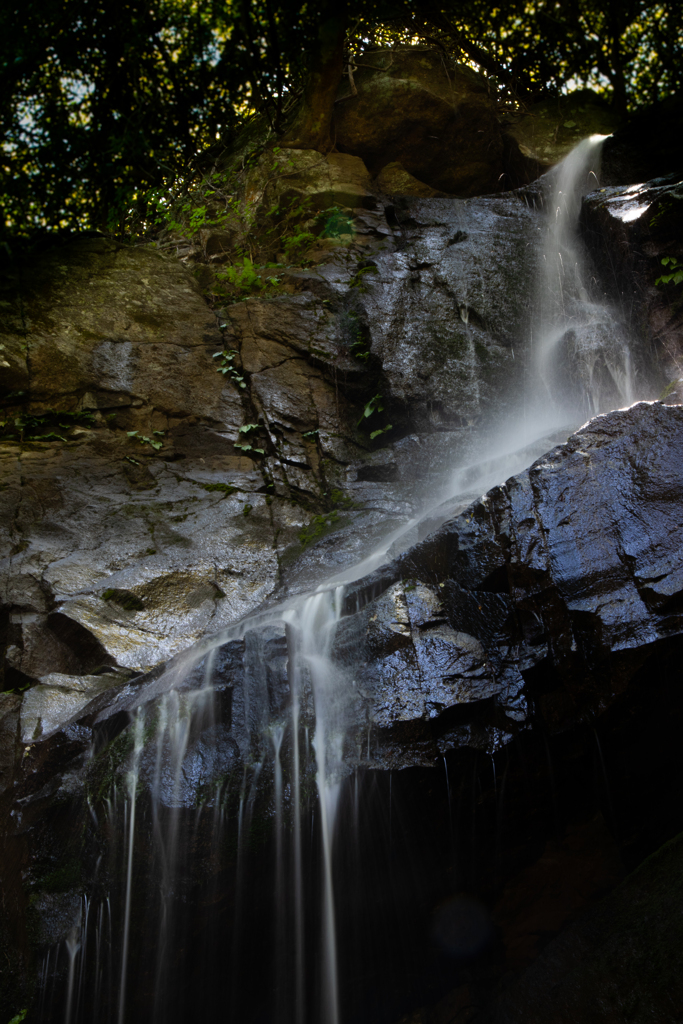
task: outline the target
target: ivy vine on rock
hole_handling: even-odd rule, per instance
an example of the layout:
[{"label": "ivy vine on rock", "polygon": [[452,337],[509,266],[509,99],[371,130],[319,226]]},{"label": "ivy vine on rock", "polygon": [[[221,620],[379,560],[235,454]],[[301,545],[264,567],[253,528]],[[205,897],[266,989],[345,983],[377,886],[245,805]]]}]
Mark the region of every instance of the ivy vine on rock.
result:
[{"label": "ivy vine on rock", "polygon": [[247,386],[243,377],[235,366],[234,361],[238,355],[237,351],[233,350],[223,350],[213,354],[212,358],[216,359],[220,357],[220,363],[217,368],[218,372],[226,376],[241,389],[245,389]]},{"label": "ivy vine on rock", "polygon": [[57,440],[65,442],[69,439],[61,433],[56,433],[54,427],[68,433],[78,426],[91,428],[95,423],[95,417],[93,413],[84,410],[74,412],[50,409],[41,414],[26,413],[0,421],[0,431],[7,439],[17,439],[21,441],[39,441],[44,442]]},{"label": "ivy vine on rock", "polygon": [[[265,449],[263,448],[253,446],[250,440],[246,440],[246,443],[235,442],[234,445],[235,448],[246,453],[249,452],[256,454],[265,455]],[[239,428],[239,433],[241,434],[248,435],[261,429],[259,424],[246,424]]]},{"label": "ivy vine on rock", "polygon": [[659,277],[655,280],[655,286],[663,286],[672,283],[676,285],[683,283],[683,264],[674,256],[664,257],[660,261],[662,265],[670,267],[670,272]]},{"label": "ivy vine on rock", "polygon": [[[366,404],[362,414],[358,422],[358,426],[361,426],[365,420],[376,414],[384,411],[383,396],[378,393],[371,398]],[[373,440],[393,429],[392,424],[388,424],[383,427],[376,429],[370,433],[370,439]]]},{"label": "ivy vine on rock", "polygon": [[155,439],[155,437],[164,436],[165,431],[152,431],[153,436],[140,435],[138,430],[126,432],[128,437],[137,441],[142,444],[146,444],[153,448],[156,451],[160,450],[163,446],[163,442]]}]

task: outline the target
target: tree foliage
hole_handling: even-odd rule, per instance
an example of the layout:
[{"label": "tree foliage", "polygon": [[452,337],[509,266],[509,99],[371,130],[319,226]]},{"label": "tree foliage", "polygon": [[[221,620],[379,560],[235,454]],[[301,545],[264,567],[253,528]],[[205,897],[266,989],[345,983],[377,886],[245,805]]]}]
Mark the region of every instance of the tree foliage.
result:
[{"label": "tree foliage", "polygon": [[[678,0],[504,0],[497,7],[484,0],[355,0],[293,6],[280,0],[83,0],[10,0],[0,15],[0,115],[4,138],[0,160],[0,194],[7,228],[14,233],[42,229],[93,227],[115,229],[121,214],[140,193],[181,172],[205,148],[227,138],[258,111],[273,132],[287,143],[324,148],[326,114],[340,74],[366,49],[426,42],[486,72],[509,103],[528,103],[548,92],[587,85],[603,93],[622,113],[676,92],[683,86],[683,7]],[[301,101],[300,114],[291,121],[294,102]]]}]

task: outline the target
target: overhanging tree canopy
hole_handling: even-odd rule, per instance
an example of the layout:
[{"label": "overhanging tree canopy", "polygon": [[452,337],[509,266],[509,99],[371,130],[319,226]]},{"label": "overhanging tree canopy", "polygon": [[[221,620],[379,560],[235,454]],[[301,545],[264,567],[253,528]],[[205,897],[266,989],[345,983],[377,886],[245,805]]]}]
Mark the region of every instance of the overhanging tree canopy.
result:
[{"label": "overhanging tree canopy", "polygon": [[[494,8],[485,0],[353,0],[294,8],[282,0],[125,0],[115,5],[105,0],[40,0],[21,5],[15,0],[0,14],[0,113],[4,138],[0,166],[0,189],[6,226],[13,233],[45,228],[112,227],[136,193],[182,171],[198,152],[237,129],[256,110],[263,114],[285,143],[321,148],[329,134],[328,117],[339,77],[350,56],[378,46],[427,42],[484,70],[508,100],[530,102],[547,92],[585,84],[603,93],[621,113],[673,93],[683,86],[683,10],[679,0],[560,0],[504,0]],[[293,123],[287,124],[288,111],[300,96],[302,105]]]}]

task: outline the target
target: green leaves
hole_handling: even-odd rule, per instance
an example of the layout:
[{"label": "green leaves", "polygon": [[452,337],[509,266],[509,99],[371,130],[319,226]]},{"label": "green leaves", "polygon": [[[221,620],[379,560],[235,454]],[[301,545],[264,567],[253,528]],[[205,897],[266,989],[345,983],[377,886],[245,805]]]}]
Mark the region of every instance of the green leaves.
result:
[{"label": "green leaves", "polygon": [[11,232],[24,234],[36,229],[119,229],[129,209],[146,189],[159,186],[164,178],[181,170],[197,152],[214,143],[218,132],[236,127],[243,119],[236,106],[248,90],[238,52],[233,62],[218,61],[236,13],[231,4],[188,4],[175,0],[121,0],[115,5],[96,0],[41,0],[41,4],[5,5],[0,14],[1,123],[5,144],[0,164],[0,198]]},{"label": "green leaves", "polygon": [[353,357],[359,361],[364,362],[368,361],[371,353],[367,347],[367,343],[365,339],[358,339],[352,343],[350,347],[350,351]]},{"label": "green leaves", "polygon": [[[252,452],[256,454],[265,454],[265,450],[263,448],[255,447],[250,443],[241,444],[237,441],[233,446],[243,452]],[[259,424],[246,424],[239,428],[239,433],[247,435],[253,432],[257,432],[261,429]]]},{"label": "green leaves", "polygon": [[[229,143],[241,126],[248,125],[259,142],[281,135],[319,49],[322,5],[306,3],[295,8],[281,0],[188,3],[184,0],[43,0],[0,8],[0,124],[4,141],[0,162],[0,198],[9,231],[16,235],[38,230],[83,229],[123,230],[130,213],[158,201],[157,212],[164,212],[163,195],[149,195],[210,147],[212,163],[222,142]],[[567,83],[594,88],[621,109],[676,94],[683,86],[683,64],[680,59],[683,10],[680,0],[648,0],[626,4],[619,0],[576,0],[570,4],[515,0],[495,5],[483,2],[432,4],[407,0],[348,1],[348,55],[386,47],[437,46],[446,63],[463,59],[486,72],[491,89],[512,108],[549,90],[559,95]],[[351,217],[342,212],[326,211],[321,236],[336,239],[352,234]],[[213,221],[214,186],[186,217],[193,231]],[[269,155],[270,169],[289,169],[291,162],[276,146]],[[306,239],[298,240],[296,253],[305,252]]]},{"label": "green leaves", "polygon": [[323,220],[320,234],[322,238],[338,239],[344,235],[352,236],[354,233],[354,221],[352,216],[349,211],[337,206],[330,206],[318,216]]},{"label": "green leaves", "polygon": [[392,425],[390,424],[382,428],[374,431],[370,433],[370,439],[373,440],[379,436],[393,429]]},{"label": "green leaves", "polygon": [[241,292],[248,292],[252,290],[257,290],[263,287],[263,283],[261,279],[261,275],[248,256],[244,256],[241,264],[229,267],[215,275],[219,281],[225,281]]},{"label": "green leaves", "polygon": [[0,423],[0,429],[9,437],[16,436],[23,441],[52,441],[57,440],[65,442],[69,439],[49,428],[58,427],[68,432],[78,425],[89,427],[94,425],[95,419],[94,414],[86,410],[74,412],[50,409],[40,414],[25,413]]},{"label": "green leaves", "polygon": [[[133,431],[128,431],[127,436],[138,441],[142,444],[147,444],[153,448],[156,451],[160,450],[163,446],[163,442],[156,440],[152,437],[142,435],[141,436],[137,430]],[[153,435],[160,436],[164,435],[164,431],[153,431]]]},{"label": "green leaves", "polygon": [[[363,413],[358,423],[358,427],[367,419],[376,414],[384,411],[383,396],[378,393],[367,402],[364,408]],[[370,440],[374,440],[378,437],[388,432],[394,428],[389,424],[381,428],[376,429],[370,433]]]},{"label": "green leaves", "polygon": [[275,288],[279,285],[280,277],[272,275],[266,275],[265,271],[276,265],[269,263],[259,266],[255,265],[251,258],[247,256],[243,256],[241,261],[216,273],[216,280],[229,286],[240,296],[245,297],[252,293],[262,291],[268,288]]},{"label": "green leaves", "polygon": [[368,418],[375,413],[384,411],[383,400],[383,396],[380,394],[375,394],[366,404],[362,416],[358,422],[358,426],[362,425],[363,420]]},{"label": "green leaves", "polygon": [[217,369],[222,374],[228,376],[240,389],[245,389],[247,386],[243,377],[234,365],[234,361],[238,355],[237,350],[223,350],[213,354],[212,359],[220,358],[221,362]]},{"label": "green leaves", "polygon": [[671,273],[662,275],[655,280],[655,286],[661,286],[672,283],[676,285],[683,283],[683,263],[680,263],[674,255],[670,257],[663,257],[660,261],[662,265],[671,267]]},{"label": "green leaves", "polygon": [[235,442],[234,447],[237,449],[244,452],[251,452],[262,455],[265,454],[264,449],[255,447],[249,444],[244,444],[244,445]]}]

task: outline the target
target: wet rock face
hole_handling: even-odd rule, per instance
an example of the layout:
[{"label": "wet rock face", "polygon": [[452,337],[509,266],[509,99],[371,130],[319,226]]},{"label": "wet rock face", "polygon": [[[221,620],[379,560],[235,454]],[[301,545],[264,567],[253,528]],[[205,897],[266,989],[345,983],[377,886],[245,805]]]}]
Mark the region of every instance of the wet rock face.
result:
[{"label": "wet rock face", "polygon": [[[380,359],[389,397],[407,404],[417,427],[430,422],[442,428],[465,426],[495,411],[502,412],[521,387],[521,369],[528,340],[529,296],[533,295],[536,264],[533,243],[540,229],[538,214],[518,195],[508,197],[473,200],[466,204],[447,200],[413,201],[397,204],[393,214],[400,225],[404,241],[398,252],[376,258],[377,273],[368,276],[367,295],[361,298],[361,323],[368,323],[372,351]],[[515,219],[516,229],[512,234],[507,229],[509,215]]]},{"label": "wet rock face", "polygon": [[[552,733],[605,710],[623,690],[653,644],[681,633],[683,519],[678,512],[683,491],[683,414],[679,405],[641,404],[596,418],[521,474],[495,489],[368,581],[354,585],[359,599],[374,586],[392,584],[382,597],[369,602],[359,614],[365,624],[363,664],[353,666],[369,717],[383,730],[409,721],[422,723],[418,759],[458,744],[494,747],[526,721],[534,707]],[[446,710],[460,709],[457,726],[451,729]],[[383,758],[381,732],[377,757]],[[489,700],[483,719],[481,703]]]},{"label": "wet rock face", "polygon": [[[354,211],[354,241],[314,267],[288,272],[285,293],[234,304],[213,315],[185,267],[145,247],[127,247],[102,239],[81,240],[37,256],[30,271],[6,273],[3,358],[9,364],[3,382],[8,421],[0,455],[3,473],[0,512],[9,540],[1,566],[6,685],[24,685],[51,672],[87,675],[111,665],[144,670],[244,614],[267,598],[295,567],[301,586],[321,573],[319,561],[342,565],[356,560],[390,516],[400,521],[411,514],[426,479],[439,477],[444,460],[470,457],[471,427],[503,414],[523,380],[530,294],[535,270],[533,247],[541,216],[519,195],[469,201],[407,199]],[[291,187],[340,187],[358,171],[359,158],[345,156],[327,177],[307,179],[298,164]],[[364,531],[346,530],[341,540],[303,554],[300,533],[308,540],[364,517]],[[218,352],[231,352],[232,370],[222,374]]]},{"label": "wet rock face", "polygon": [[[433,764],[438,755],[461,746],[494,752],[534,720],[552,735],[604,713],[626,688],[631,677],[657,645],[681,634],[683,518],[679,513],[683,483],[683,412],[680,406],[643,403],[595,419],[520,474],[475,502],[392,562],[349,587],[343,616],[335,638],[334,657],[345,680],[343,714],[349,731],[348,763],[379,767]],[[232,641],[222,649],[211,670],[228,709],[229,737],[244,760],[273,715],[281,714],[287,703],[289,654],[282,627],[254,625],[243,641]],[[159,698],[175,686],[188,693],[201,686],[204,661],[179,658],[164,671],[119,687],[114,701],[99,696],[83,711],[90,728]],[[304,720],[314,721],[310,693],[302,699]],[[373,740],[354,745],[370,728]]]},{"label": "wet rock face", "polygon": [[[535,723],[554,741],[612,712],[620,700],[632,725],[625,685],[648,657],[680,638],[683,461],[683,408],[645,403],[596,418],[533,465],[464,509],[457,508],[437,530],[372,575],[350,586],[335,646],[339,669],[349,681],[347,765],[375,769],[432,766],[446,754],[464,765],[484,753],[510,754],[513,737],[541,745]],[[270,766],[267,729],[288,707],[290,648],[284,625],[253,626],[244,637],[216,648],[211,667],[216,692],[205,691],[207,660],[178,657],[163,670],[129,678],[110,669],[89,676],[52,673],[23,698],[5,693],[0,708],[0,782],[14,784],[4,795],[4,810],[14,811],[7,837],[9,892],[21,892],[21,870],[28,870],[40,945],[64,940],[77,912],[81,879],[91,875],[98,849],[85,796],[106,794],[113,778],[125,779],[134,729],[157,722],[155,741],[144,743],[138,759],[142,794],[155,785],[162,813],[182,812],[190,835],[192,814],[209,790],[228,779],[236,800],[251,769],[269,794],[268,779],[256,775]],[[584,873],[569,841],[550,853],[576,875],[590,899],[616,880],[620,871],[607,854]],[[534,921],[519,923],[513,885],[496,910],[510,946],[523,958],[535,942]],[[89,854],[65,874],[75,813]],[[577,901],[568,900],[540,914],[553,930],[575,913]],[[512,771],[515,807],[525,808],[526,776]],[[314,721],[310,693],[301,694],[301,727]],[[125,606],[132,592],[120,586],[116,595],[123,613],[142,612]],[[18,901],[10,916],[19,935],[26,910]],[[504,1004],[510,1020],[526,1019],[513,1002]],[[572,985],[564,981],[567,1005],[574,1007]],[[573,778],[575,762],[569,751],[567,773]],[[527,1006],[529,994],[522,988],[518,1005]],[[141,705],[147,718],[132,723]],[[558,884],[551,865],[548,886]]]},{"label": "wet rock face", "polygon": [[672,385],[667,392],[675,402],[681,399],[680,378],[683,374],[683,322],[680,299],[682,286],[673,282],[656,282],[683,261],[681,234],[683,223],[683,186],[677,173],[668,177],[626,187],[618,186],[605,187],[585,197],[582,213],[584,234],[599,271],[603,288],[620,311],[624,322],[641,337],[645,347],[656,356],[665,374],[661,386]]}]

